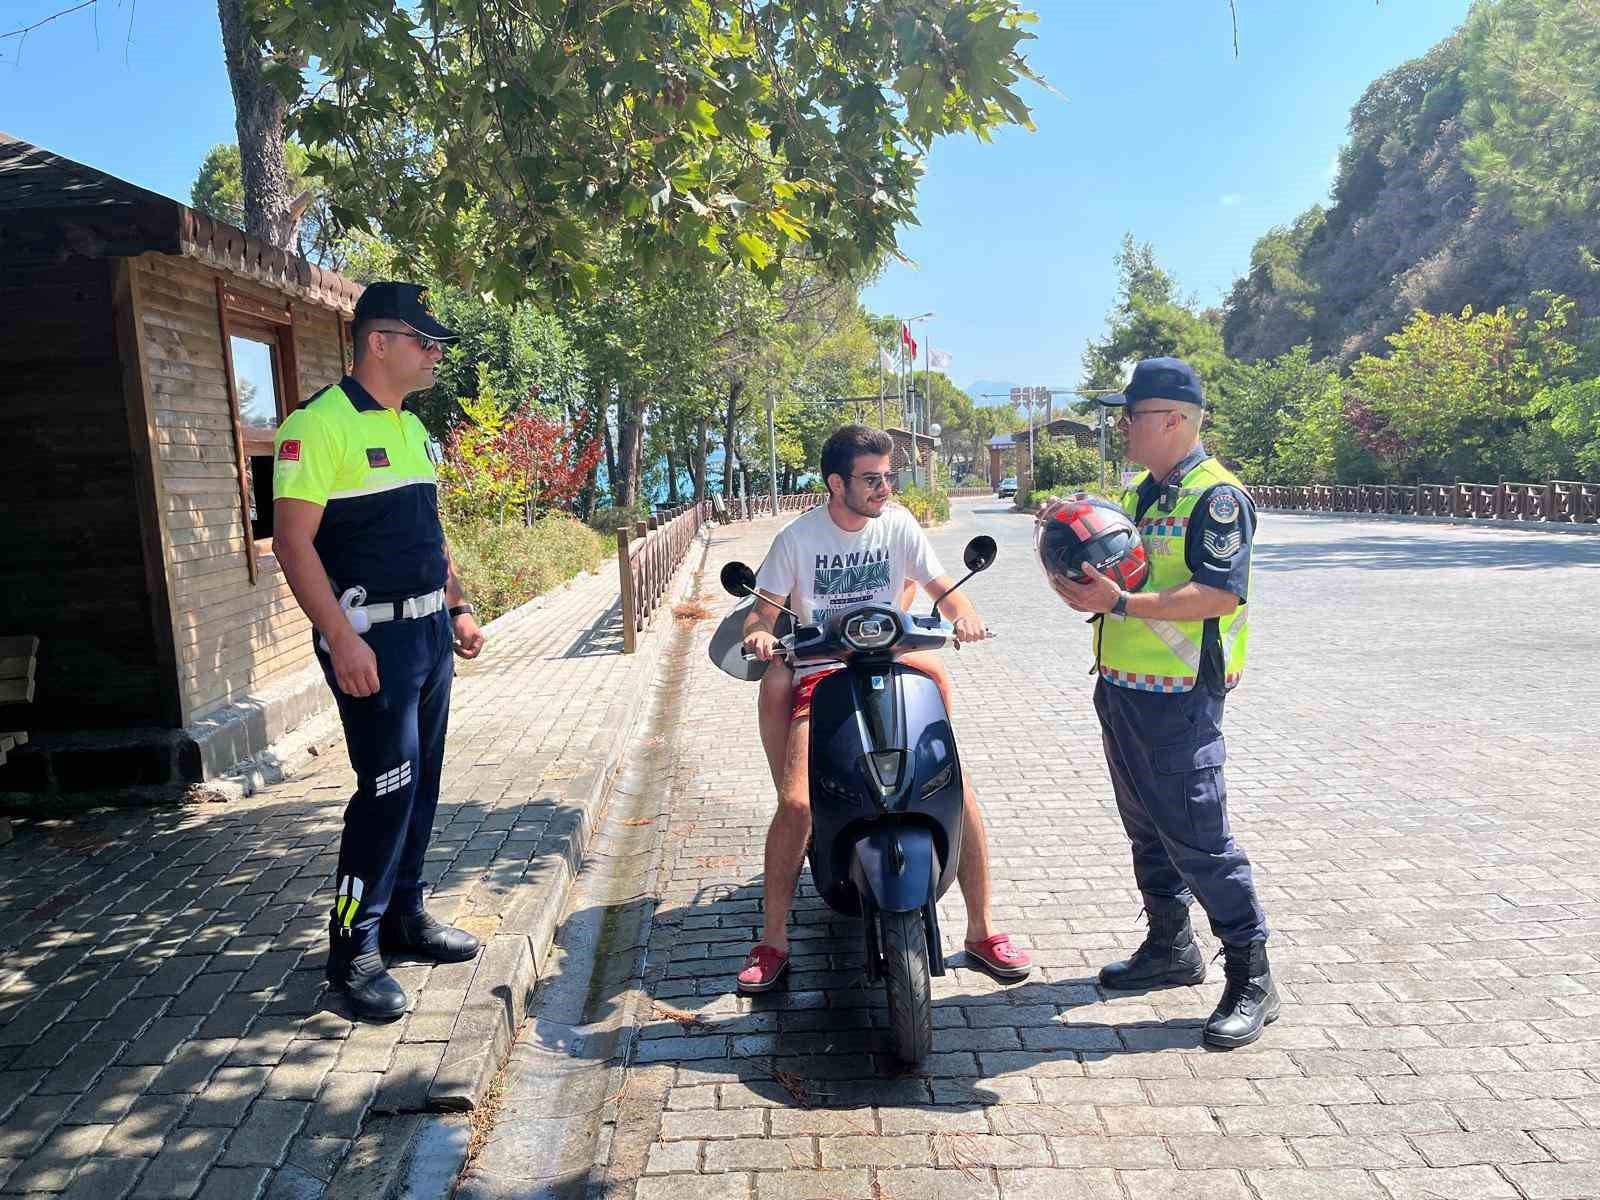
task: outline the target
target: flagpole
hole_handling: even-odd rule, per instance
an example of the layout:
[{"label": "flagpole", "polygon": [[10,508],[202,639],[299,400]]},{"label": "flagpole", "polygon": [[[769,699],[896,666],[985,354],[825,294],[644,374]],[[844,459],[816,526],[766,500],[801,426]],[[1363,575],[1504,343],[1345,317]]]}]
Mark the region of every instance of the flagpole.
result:
[{"label": "flagpole", "polygon": [[886,427],[885,408],[883,359],[883,352],[881,344],[876,359],[878,382],[878,417],[880,430]]},{"label": "flagpole", "polygon": [[898,347],[897,361],[899,366],[899,401],[901,409],[901,418],[903,425],[907,423],[907,408],[906,363],[907,354],[906,339],[906,325],[902,323],[900,340]]},{"label": "flagpole", "polygon": [[925,339],[924,349],[925,357],[924,385],[922,399],[924,409],[923,416],[923,429],[931,428],[931,333]]}]

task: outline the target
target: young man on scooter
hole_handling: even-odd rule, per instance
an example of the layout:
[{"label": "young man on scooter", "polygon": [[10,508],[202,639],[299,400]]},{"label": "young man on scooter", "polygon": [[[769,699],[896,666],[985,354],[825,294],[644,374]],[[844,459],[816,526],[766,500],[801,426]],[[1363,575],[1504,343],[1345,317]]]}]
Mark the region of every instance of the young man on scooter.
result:
[{"label": "young man on scooter", "polygon": [[[885,432],[851,424],[834,431],[821,450],[821,470],[830,495],[827,505],[813,508],[780,531],[757,576],[758,599],[746,624],[745,648],[777,670],[775,629],[780,604],[819,624],[831,610],[872,602],[899,604],[907,583],[924,587],[953,626],[958,643],[979,641],[990,635],[964,591],[946,595],[952,585],[921,528],[905,508],[888,505],[896,478],[891,466],[892,441]],[[763,703],[762,738],[778,783],[778,806],[767,834],[764,863],[763,939],[750,951],[736,984],[746,994],[768,991],[780,981],[790,964],[786,924],[811,828],[808,767],[811,698],[818,680],[832,667],[802,667],[794,676],[786,714]],[[1028,955],[990,925],[988,856],[982,816],[968,778],[958,878],[967,910],[966,949],[970,960],[1004,981],[1020,980],[1032,970]],[[952,708],[948,674],[934,653],[907,655],[899,661],[935,678],[948,711]]]}]

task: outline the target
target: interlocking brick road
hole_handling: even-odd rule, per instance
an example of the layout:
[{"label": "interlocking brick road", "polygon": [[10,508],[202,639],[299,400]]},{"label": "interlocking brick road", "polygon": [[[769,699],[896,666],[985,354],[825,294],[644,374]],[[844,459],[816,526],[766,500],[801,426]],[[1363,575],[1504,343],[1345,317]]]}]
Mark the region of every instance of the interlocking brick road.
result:
[{"label": "interlocking brick road", "polygon": [[[697,627],[681,720],[669,730],[671,800],[642,1013],[604,1176],[612,1193],[650,1200],[1117,1198],[1121,1200],[1600,1196],[1600,791],[1592,746],[1600,636],[1590,615],[1600,578],[1600,538],[1267,514],[1257,548],[1251,665],[1227,712],[1231,814],[1275,931],[1270,948],[1286,1009],[1255,1046],[1229,1053],[1202,1050],[1198,1031],[1221,989],[1220,962],[1200,988],[1107,996],[1094,983],[1095,968],[1139,942],[1138,906],[1091,709],[1087,627],[1044,590],[1031,556],[1028,520],[985,500],[964,503],[934,541],[949,565],[972,533],[992,532],[1002,543],[998,565],[968,587],[1001,639],[951,656],[962,754],[989,818],[1000,923],[1031,949],[1039,968],[1030,981],[1006,989],[960,966],[936,984],[936,1052],[917,1072],[897,1073],[887,1059],[882,1001],[860,984],[858,933],[802,887],[789,988],[751,1002],[732,994],[732,976],[757,932],[761,841],[773,802],[753,724],[754,689],[716,673],[703,658],[711,620]],[[951,962],[958,963],[963,911],[953,890],[941,910]],[[758,558],[759,547],[714,545],[706,581],[731,551]]]},{"label": "interlocking brick road", "polygon": [[472,1069],[487,1040],[476,1023],[485,994],[512,986],[506,955],[493,953],[510,937],[555,925],[561,898],[551,879],[567,869],[576,804],[614,753],[653,656],[621,656],[615,567],[609,565],[497,623],[483,659],[458,666],[440,809],[429,857],[430,909],[493,940],[478,962],[448,966],[406,965],[394,971],[413,998],[409,1016],[391,1026],[355,1026],[321,994],[327,915],[343,808],[354,784],[341,744],[302,775],[241,802],[159,810],[111,810],[55,821],[25,820],[0,855],[0,1192],[121,1197],[319,1197],[371,1112],[418,1111],[446,1072]]}]

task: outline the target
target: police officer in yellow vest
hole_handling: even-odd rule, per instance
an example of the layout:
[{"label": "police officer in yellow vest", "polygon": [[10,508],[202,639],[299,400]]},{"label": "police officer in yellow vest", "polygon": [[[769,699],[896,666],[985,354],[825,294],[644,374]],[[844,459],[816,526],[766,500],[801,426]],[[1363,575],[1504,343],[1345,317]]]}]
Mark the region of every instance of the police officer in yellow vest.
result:
[{"label": "police officer in yellow vest", "polygon": [[358,787],[345,812],[330,925],[329,981],[359,1018],[388,1022],[405,1013],[406,995],[385,968],[385,952],[445,963],[470,959],[480,950],[477,937],[435,919],[424,910],[422,870],[438,799],[455,654],[473,659],[485,641],[455,570],[439,519],[434,468],[425,427],[403,404],[406,395],[432,386],[444,344],[457,337],[429,312],[424,289],[410,283],[377,282],[367,286],[353,314],[354,370],[291,413],[278,430],[274,469],[274,550],[296,598],[315,628],[316,652],[338,706]]},{"label": "police officer in yellow vest", "polygon": [[1175,357],[1139,361],[1124,392],[1100,401],[1120,409],[1128,459],[1148,469],[1122,495],[1121,504],[1138,525],[1151,567],[1150,579],[1133,595],[1090,567],[1088,582],[1052,584],[1072,608],[1101,615],[1095,626],[1098,679],[1094,698],[1119,813],[1132,845],[1133,868],[1148,916],[1148,934],[1131,958],[1104,966],[1098,978],[1107,989],[1139,989],[1200,983],[1207,969],[1189,921],[1188,906],[1197,897],[1224,949],[1226,988],[1202,1035],[1208,1044],[1231,1048],[1253,1042],[1280,1011],[1266,956],[1267,922],[1255,891],[1249,861],[1232,836],[1227,818],[1222,724],[1225,696],[1243,675],[1248,637],[1250,560],[1256,513],[1244,484],[1206,452],[1199,439],[1204,401],[1200,379],[1189,365]]}]

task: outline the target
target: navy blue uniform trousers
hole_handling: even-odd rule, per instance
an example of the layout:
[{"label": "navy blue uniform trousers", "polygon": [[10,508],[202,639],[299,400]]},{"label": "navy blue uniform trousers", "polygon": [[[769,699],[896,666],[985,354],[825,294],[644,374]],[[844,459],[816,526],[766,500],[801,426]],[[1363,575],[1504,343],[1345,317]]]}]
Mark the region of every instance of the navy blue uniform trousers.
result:
[{"label": "navy blue uniform trousers", "polygon": [[1202,684],[1185,693],[1153,693],[1119,687],[1100,679],[1093,695],[1119,813],[1130,841],[1135,879],[1151,910],[1168,910],[1198,899],[1218,940],[1238,945],[1267,938],[1269,928],[1255,892],[1249,860],[1232,835],[1227,816],[1224,774],[1225,747],[1221,727],[1225,698]]},{"label": "navy blue uniform trousers", "polygon": [[353,955],[377,949],[379,924],[386,911],[413,915],[423,908],[422,870],[438,801],[453,671],[451,623],[445,611],[424,617],[377,623],[363,637],[376,655],[380,689],[374,696],[356,698],[342,693],[333,677],[330,658],[318,648],[318,656],[336,699],[358,788],[346,808],[338,862],[338,885],[329,928],[336,950]]}]

